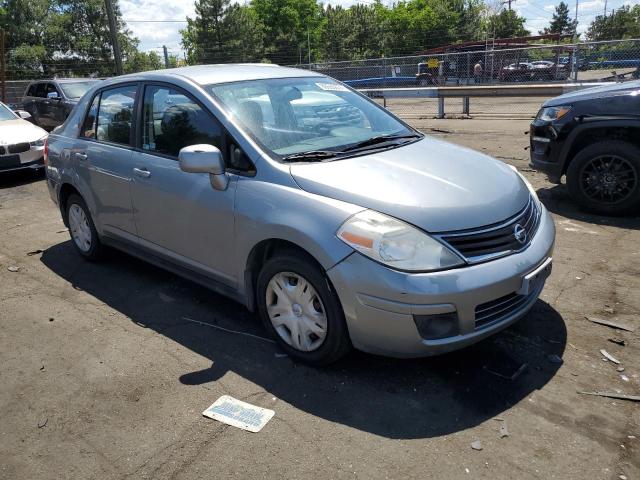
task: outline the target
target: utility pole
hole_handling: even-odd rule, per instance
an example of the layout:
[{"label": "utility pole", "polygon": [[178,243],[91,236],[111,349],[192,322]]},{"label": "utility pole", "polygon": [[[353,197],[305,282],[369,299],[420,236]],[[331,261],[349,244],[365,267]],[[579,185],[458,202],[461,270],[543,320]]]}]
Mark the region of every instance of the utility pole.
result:
[{"label": "utility pole", "polygon": [[112,47],[114,57],[116,72],[117,75],[123,75],[122,61],[120,49],[118,41],[117,34],[116,21],[111,0],[105,0],[105,4],[109,25]]},{"label": "utility pole", "polygon": [[608,0],[605,0],[604,7],[604,17],[606,17],[607,13],[607,8]]},{"label": "utility pole", "polygon": [[578,73],[577,64],[578,59],[577,58],[578,51],[577,46],[577,36],[578,14],[579,0],[576,0],[575,7],[574,27],[573,38],[573,49],[572,74],[573,82],[577,81],[577,77]]},{"label": "utility pole", "polygon": [[3,28],[0,34],[0,74],[1,90],[1,94],[2,102],[6,102],[6,82],[5,59],[5,31]]},{"label": "utility pole", "polygon": [[505,0],[501,2],[504,6],[504,4],[508,4],[508,9],[511,10],[512,10],[512,2],[514,2],[517,0]]},{"label": "utility pole", "polygon": [[165,64],[165,68],[167,69],[170,67],[169,62],[169,60],[167,48],[164,44],[163,46],[164,60]]},{"label": "utility pole", "polygon": [[311,59],[310,40],[310,33],[308,28],[307,32],[308,48],[308,60],[309,68],[311,68]]}]

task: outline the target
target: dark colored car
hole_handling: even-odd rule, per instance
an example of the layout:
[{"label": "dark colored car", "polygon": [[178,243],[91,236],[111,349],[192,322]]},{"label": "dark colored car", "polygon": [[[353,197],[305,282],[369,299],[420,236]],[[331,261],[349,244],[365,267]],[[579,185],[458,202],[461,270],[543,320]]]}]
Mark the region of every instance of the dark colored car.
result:
[{"label": "dark colored car", "polygon": [[92,79],[56,79],[54,80],[47,80],[35,81],[29,84],[22,99],[22,109],[30,113],[34,122],[39,126],[49,131],[64,122],[73,108],[88,89],[100,80]]},{"label": "dark colored car", "polygon": [[570,93],[551,99],[544,103],[530,129],[531,166],[548,174],[550,181],[559,184],[565,175],[567,186],[572,196],[582,207],[603,214],[619,214],[628,213],[640,208],[640,81],[630,81]]},{"label": "dark colored car", "polygon": [[499,80],[505,82],[523,82],[553,80],[566,80],[569,75],[569,71],[564,65],[558,64],[548,61],[536,61],[534,62],[523,62],[511,64],[501,69],[499,75]]}]

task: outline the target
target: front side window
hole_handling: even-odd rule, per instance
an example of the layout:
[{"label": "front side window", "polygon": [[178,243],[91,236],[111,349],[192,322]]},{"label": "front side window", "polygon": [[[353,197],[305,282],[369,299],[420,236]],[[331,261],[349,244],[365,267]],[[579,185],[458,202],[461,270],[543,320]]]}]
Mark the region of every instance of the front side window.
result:
[{"label": "front side window", "polygon": [[48,96],[49,93],[55,93],[58,97],[59,95],[59,93],[55,85],[51,83],[48,83],[46,88],[46,92],[45,96]]},{"label": "front side window", "polygon": [[133,109],[137,91],[137,85],[128,85],[102,91],[99,104],[96,131],[96,140],[126,145],[130,145],[130,139],[132,123],[134,115]]},{"label": "front side window", "polygon": [[46,97],[46,84],[44,83],[40,83],[35,86],[35,89],[34,96],[43,98]]},{"label": "front side window", "polygon": [[191,98],[179,91],[170,87],[150,85],[145,88],[142,129],[142,149],[148,151],[176,157],[182,147],[199,144],[210,144],[222,150],[222,127],[197,103]]},{"label": "front side window", "polygon": [[250,135],[273,154],[282,158],[292,155],[321,150],[338,151],[344,147],[366,141],[374,137],[397,135],[415,135],[417,134],[387,112],[339,83],[325,77],[306,77],[257,80],[209,85],[208,89],[228,113],[233,116]]}]

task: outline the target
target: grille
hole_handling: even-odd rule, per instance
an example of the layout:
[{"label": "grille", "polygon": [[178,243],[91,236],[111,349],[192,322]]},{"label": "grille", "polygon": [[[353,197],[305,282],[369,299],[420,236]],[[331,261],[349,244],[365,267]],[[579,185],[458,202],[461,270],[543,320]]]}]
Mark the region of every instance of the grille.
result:
[{"label": "grille", "polygon": [[20,143],[12,145],[9,145],[7,148],[10,154],[13,154],[22,153],[30,150],[30,144],[27,142],[23,142],[25,143]]},{"label": "grille", "polygon": [[4,146],[0,146],[0,155],[4,155],[6,154],[6,150]]},{"label": "grille", "polygon": [[519,295],[514,292],[494,300],[478,305],[475,310],[475,329],[483,328],[515,313],[528,303],[531,298],[536,297],[540,292],[541,286],[537,285],[528,295]]},{"label": "grille", "polygon": [[[512,218],[502,223],[477,229],[445,234],[439,236],[470,263],[475,263],[505,255],[524,249],[528,246],[538,225],[539,211],[534,201],[531,197],[526,207]],[[515,228],[518,224],[523,228],[519,229],[520,235],[525,234],[524,241],[518,241]]]}]

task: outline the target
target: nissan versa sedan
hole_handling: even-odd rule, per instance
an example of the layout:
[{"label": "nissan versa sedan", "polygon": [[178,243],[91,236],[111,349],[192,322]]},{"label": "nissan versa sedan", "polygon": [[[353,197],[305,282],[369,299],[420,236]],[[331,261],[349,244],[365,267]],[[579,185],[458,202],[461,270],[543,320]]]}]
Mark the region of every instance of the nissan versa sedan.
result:
[{"label": "nissan versa sedan", "polygon": [[189,67],[123,76],[105,81],[85,94],[66,122],[49,137],[47,148],[47,177],[51,198],[58,204],[77,253],[89,260],[98,259],[105,246],[118,248],[231,297],[258,313],[269,333],[289,355],[308,364],[321,365],[336,361],[353,347],[367,352],[398,357],[428,356],[464,347],[499,331],[523,316],[534,305],[550,272],[555,233],[553,221],[526,180],[515,169],[482,154],[423,135],[365,97],[333,79],[308,71],[268,65],[218,65]]},{"label": "nissan versa sedan", "polygon": [[0,101],[0,173],[10,171],[29,169],[43,169],[44,142],[47,136],[47,132],[26,120],[30,115],[24,111],[13,111]]}]

